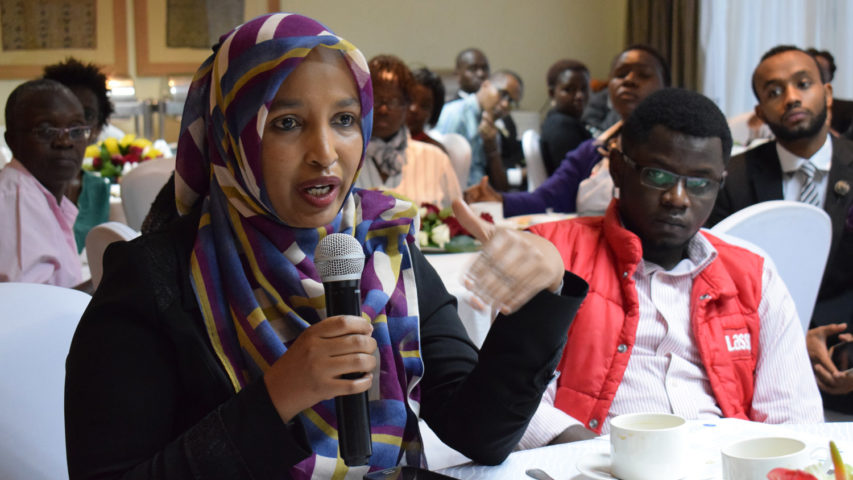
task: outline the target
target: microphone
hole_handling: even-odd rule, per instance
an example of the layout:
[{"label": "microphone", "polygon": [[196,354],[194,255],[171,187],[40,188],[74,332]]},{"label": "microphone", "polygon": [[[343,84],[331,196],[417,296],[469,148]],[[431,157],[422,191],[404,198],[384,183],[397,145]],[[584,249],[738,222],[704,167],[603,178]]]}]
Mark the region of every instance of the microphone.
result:
[{"label": "microphone", "polygon": [[[361,245],[355,238],[346,234],[336,233],[328,235],[321,240],[316,248],[314,262],[324,286],[327,317],[342,315],[361,316],[360,281],[365,259]],[[372,449],[368,403],[368,395],[366,391],[362,393],[335,397],[335,402],[338,430],[340,454],[347,466],[367,465]],[[359,378],[365,374],[355,372],[342,376],[349,379]]]}]

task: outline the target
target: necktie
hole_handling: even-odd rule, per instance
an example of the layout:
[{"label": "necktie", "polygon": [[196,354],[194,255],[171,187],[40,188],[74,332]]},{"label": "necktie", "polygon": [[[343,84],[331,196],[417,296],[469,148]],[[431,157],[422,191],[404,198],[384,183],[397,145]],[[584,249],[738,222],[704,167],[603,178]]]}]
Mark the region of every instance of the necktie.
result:
[{"label": "necktie", "polygon": [[798,171],[803,175],[803,182],[798,201],[820,207],[819,198],[817,189],[818,185],[814,178],[816,170],[816,168],[811,161],[806,161],[801,164]]}]

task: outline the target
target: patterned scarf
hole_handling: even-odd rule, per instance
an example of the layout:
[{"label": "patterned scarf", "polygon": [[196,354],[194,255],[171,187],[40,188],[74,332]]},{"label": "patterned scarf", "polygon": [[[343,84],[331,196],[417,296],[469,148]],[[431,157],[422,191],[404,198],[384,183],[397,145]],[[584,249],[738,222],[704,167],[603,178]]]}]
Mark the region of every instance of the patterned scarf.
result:
[{"label": "patterned scarf", "polygon": [[405,153],[407,146],[408,129],[404,126],[392,137],[387,142],[377,137],[372,138],[367,146],[366,157],[375,164],[378,170],[384,175],[389,178],[396,176],[402,171],[402,167],[405,163],[406,159]]},{"label": "patterned scarf", "polygon": [[[379,369],[369,393],[373,449],[370,471],[401,464],[423,464],[417,421],[420,391],[417,383],[423,374],[415,284],[409,249],[417,231],[417,209],[409,202],[383,192],[351,190],[332,224],[317,228],[291,228],[278,219],[266,193],[260,160],[261,140],[269,106],[283,82],[314,47],[339,50],[360,89],[362,137],[369,140],[373,116],[371,81],[362,52],[315,21],[296,14],[271,14],[254,19],[223,36],[218,47],[195,74],[184,109],[176,165],[176,203],[182,215],[201,202],[202,213],[191,258],[191,279],[213,348],[236,392],[255,380],[286,351],[303,330],[325,317],[324,290],[313,261],[315,246],[327,234],[338,232],[354,235],[364,247],[366,261],[361,284],[363,316],[371,320],[380,355]],[[329,399],[301,412],[298,418],[315,453],[292,469],[293,478],[359,478],[369,467],[347,468],[338,454],[337,429],[334,401]]]}]

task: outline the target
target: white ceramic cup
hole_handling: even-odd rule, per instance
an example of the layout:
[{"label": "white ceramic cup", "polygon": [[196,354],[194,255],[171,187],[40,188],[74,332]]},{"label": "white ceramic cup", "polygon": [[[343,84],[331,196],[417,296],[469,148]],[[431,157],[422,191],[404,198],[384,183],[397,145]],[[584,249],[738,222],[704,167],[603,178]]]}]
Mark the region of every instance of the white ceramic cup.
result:
[{"label": "white ceramic cup", "polygon": [[724,480],[766,480],[768,473],[775,468],[799,469],[808,466],[811,462],[809,453],[804,442],[793,438],[779,437],[760,437],[736,442],[725,447],[721,451],[722,456],[723,476]]},{"label": "white ceramic cup", "polygon": [[658,413],[637,413],[617,416],[610,422],[611,462],[611,474],[622,480],[677,480],[685,477],[689,466],[687,446],[687,425],[685,419],[677,415]]}]

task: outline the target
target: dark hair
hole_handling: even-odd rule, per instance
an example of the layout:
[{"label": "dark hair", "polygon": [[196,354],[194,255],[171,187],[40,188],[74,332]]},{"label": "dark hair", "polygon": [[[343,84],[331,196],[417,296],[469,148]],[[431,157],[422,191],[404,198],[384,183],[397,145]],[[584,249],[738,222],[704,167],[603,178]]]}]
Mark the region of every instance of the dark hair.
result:
[{"label": "dark hair", "polygon": [[728,164],[732,146],[732,139],[726,118],[714,102],[703,95],[689,90],[677,88],[665,88],[651,94],[640,103],[624,123],[621,132],[621,141],[625,151],[648,140],[652,129],[658,125],[679,133],[693,137],[706,138],[717,137],[721,139],[724,165]]},{"label": "dark hair", "polygon": [[37,92],[54,94],[55,92],[65,91],[76,99],[72,92],[64,85],[54,80],[42,78],[28,81],[18,86],[12,91],[7,100],[5,108],[5,120],[8,131],[15,131],[15,123],[20,115],[19,108],[19,104],[23,98],[27,97],[29,93]]},{"label": "dark hair", "polygon": [[488,59],[483,51],[478,48],[474,47],[470,47],[463,50],[458,53],[455,59],[455,65],[456,69],[459,69],[463,58],[467,53],[477,53],[483,57],[486,61],[488,66]]},{"label": "dark hair", "polygon": [[524,84],[523,80],[519,74],[511,70],[506,69],[502,69],[492,73],[489,78],[493,81],[499,78],[511,76],[515,78],[519,85],[523,90]]},{"label": "dark hair", "polygon": [[442,80],[437,74],[426,68],[422,67],[414,71],[413,74],[416,83],[426,87],[432,92],[433,98],[433,109],[427,122],[433,127],[437,122],[444,104],[445,89]]},{"label": "dark hair", "polygon": [[555,87],[559,77],[563,72],[568,71],[583,73],[590,75],[589,71],[585,64],[576,60],[570,59],[561,59],[551,65],[546,74],[546,84],[549,90]]},{"label": "dark hair", "polygon": [[625,53],[632,50],[640,50],[646,52],[656,59],[659,65],[659,70],[663,81],[664,87],[671,87],[671,73],[669,64],[660,52],[651,46],[644,44],[632,44],[625,48],[617,55],[613,59],[610,70],[612,71],[620,57]]},{"label": "dark hair", "polygon": [[410,102],[412,98],[412,90],[415,84],[415,79],[408,67],[399,57],[392,55],[379,55],[372,58],[368,63],[371,77],[371,81],[375,84],[379,78],[378,76],[380,72],[390,72],[396,83],[401,89],[406,102]]},{"label": "dark hair", "polygon": [[98,114],[97,125],[102,128],[106,125],[108,119],[114,110],[108,96],[107,77],[97,66],[91,63],[85,64],[72,57],[68,57],[64,62],[44,67],[44,78],[54,80],[70,88],[77,87],[83,87],[93,91],[98,102]]},{"label": "dark hair", "polygon": [[803,53],[810,56],[814,61],[823,83],[828,83],[823,77],[822,69],[815,56],[796,46],[792,45],[776,45],[762,55],[758,64],[754,70],[753,73],[751,82],[752,90],[757,100],[760,100],[755,83],[756,77],[756,73],[760,65],[767,59],[780,54],[791,51],[795,51]]},{"label": "dark hair", "polygon": [[[806,52],[814,57],[822,57],[828,61],[829,65],[829,78],[822,78],[823,83],[829,83],[833,80],[835,71],[838,70],[834,60],[834,56],[830,52],[826,50],[818,50],[812,47],[806,50]],[[823,77],[823,71],[821,68],[821,73]]]}]

